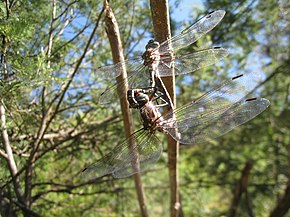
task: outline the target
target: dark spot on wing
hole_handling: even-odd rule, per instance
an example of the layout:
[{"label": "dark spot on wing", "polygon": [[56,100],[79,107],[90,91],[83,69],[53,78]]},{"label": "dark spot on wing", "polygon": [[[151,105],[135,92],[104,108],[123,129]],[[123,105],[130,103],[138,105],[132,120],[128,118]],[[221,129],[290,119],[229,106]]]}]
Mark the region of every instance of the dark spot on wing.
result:
[{"label": "dark spot on wing", "polygon": [[257,99],[258,98],[249,98],[244,101],[253,101]]},{"label": "dark spot on wing", "polygon": [[231,79],[234,80],[238,78],[243,76],[243,74],[236,76]]}]

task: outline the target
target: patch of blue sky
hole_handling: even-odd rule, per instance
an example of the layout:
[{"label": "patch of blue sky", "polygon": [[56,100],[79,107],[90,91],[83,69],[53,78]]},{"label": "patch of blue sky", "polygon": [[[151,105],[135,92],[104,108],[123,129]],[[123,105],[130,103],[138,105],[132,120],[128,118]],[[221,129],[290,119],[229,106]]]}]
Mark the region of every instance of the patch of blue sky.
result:
[{"label": "patch of blue sky", "polygon": [[204,8],[203,2],[199,0],[198,1],[188,0],[181,0],[177,8],[175,6],[172,2],[170,5],[171,0],[169,3],[171,8],[175,8],[173,9],[171,15],[174,21],[175,20],[177,22],[189,22],[190,24],[194,22],[193,20],[192,22],[192,17],[194,10],[194,8],[197,8],[203,10]]}]

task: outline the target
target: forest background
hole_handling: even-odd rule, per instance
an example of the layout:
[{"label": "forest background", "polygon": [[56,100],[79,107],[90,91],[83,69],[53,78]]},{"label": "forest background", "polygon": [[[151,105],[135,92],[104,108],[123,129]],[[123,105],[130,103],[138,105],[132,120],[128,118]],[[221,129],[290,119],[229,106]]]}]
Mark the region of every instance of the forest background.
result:
[{"label": "forest background", "polygon": [[[98,104],[98,97],[109,82],[101,80],[95,72],[98,67],[112,63],[111,48],[106,34],[103,10],[103,1],[93,0],[73,0],[69,1],[55,0],[6,0],[0,2],[1,67],[0,104],[2,141],[0,145],[0,215],[6,216],[141,216],[133,178],[119,179],[105,177],[92,183],[83,180],[80,173],[83,168],[97,160],[125,138],[123,122],[119,104],[114,103],[107,107]],[[213,46],[221,46],[227,48],[230,53],[226,59],[212,66],[184,76],[176,76],[176,87],[177,107],[186,103],[206,92],[225,79],[247,71],[263,71],[264,81],[255,92],[254,96],[266,97],[272,103],[268,109],[256,118],[214,141],[194,146],[180,145],[180,156],[178,163],[181,208],[178,216],[286,216],[289,209],[290,189],[289,173],[290,169],[289,133],[290,117],[289,111],[290,71],[289,62],[290,9],[287,1],[249,1],[245,0],[235,1],[216,0],[202,1],[177,0],[169,2],[169,7],[172,35],[176,34],[209,11],[221,9],[226,11],[225,17],[216,28],[188,48],[190,52]],[[148,40],[154,37],[150,5],[148,1],[123,0],[109,3],[119,25],[125,58],[129,58],[142,52]],[[169,216],[171,212],[166,140],[163,135],[158,135],[164,147],[162,157],[155,166],[141,175],[142,182],[146,199],[145,204],[148,216]],[[239,184],[243,182],[246,176],[246,183],[237,195]],[[142,126],[136,117],[136,129]],[[236,206],[235,213],[231,210]]]}]

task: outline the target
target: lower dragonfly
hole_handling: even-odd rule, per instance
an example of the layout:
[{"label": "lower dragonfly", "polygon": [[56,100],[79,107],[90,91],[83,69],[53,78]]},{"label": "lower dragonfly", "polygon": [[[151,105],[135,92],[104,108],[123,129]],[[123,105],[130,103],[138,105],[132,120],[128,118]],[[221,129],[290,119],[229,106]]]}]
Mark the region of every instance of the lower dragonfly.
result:
[{"label": "lower dragonfly", "polygon": [[155,135],[157,131],[171,135],[176,140],[183,144],[199,144],[218,137],[230,131],[236,127],[252,119],[265,110],[270,104],[269,100],[262,98],[244,98],[254,90],[261,78],[261,74],[257,73],[249,72],[234,77],[225,81],[197,99],[181,107],[163,115],[159,110],[163,105],[157,105],[156,101],[162,97],[162,94],[157,94],[158,90],[154,88],[135,89],[128,92],[128,100],[131,107],[139,109],[143,124],[143,128],[135,132],[128,138],[124,141],[116,146],[113,150],[95,163],[87,167],[82,171],[86,179],[94,179],[102,177],[109,174],[116,178],[123,178],[150,168],[159,158],[163,150],[161,143]]}]

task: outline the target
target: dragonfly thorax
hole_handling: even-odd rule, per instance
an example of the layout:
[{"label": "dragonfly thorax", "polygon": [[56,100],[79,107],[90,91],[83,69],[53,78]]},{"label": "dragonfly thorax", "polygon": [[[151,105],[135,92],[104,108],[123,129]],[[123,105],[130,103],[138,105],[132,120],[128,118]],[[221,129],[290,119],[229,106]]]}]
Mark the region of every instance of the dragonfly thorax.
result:
[{"label": "dragonfly thorax", "polygon": [[143,53],[142,58],[144,61],[143,65],[151,67],[154,65],[158,65],[160,58],[159,48],[160,46],[159,42],[152,40],[150,40],[146,46],[146,51]]},{"label": "dragonfly thorax", "polygon": [[162,117],[161,119],[162,114],[159,112],[159,108],[157,106],[156,107],[152,101],[148,101],[140,110],[140,113],[143,123],[145,129],[148,129],[155,130],[159,123],[160,122],[162,121]]}]

